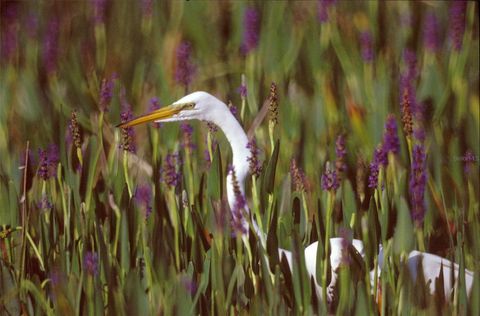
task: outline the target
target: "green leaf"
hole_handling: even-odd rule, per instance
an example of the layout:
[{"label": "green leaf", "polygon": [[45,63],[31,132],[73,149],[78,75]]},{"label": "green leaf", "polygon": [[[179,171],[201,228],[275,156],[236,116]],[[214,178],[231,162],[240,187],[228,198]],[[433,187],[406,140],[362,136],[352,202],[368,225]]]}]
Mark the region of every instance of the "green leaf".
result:
[{"label": "green leaf", "polygon": [[410,214],[409,208],[406,200],[402,197],[397,202],[397,208],[398,212],[397,219],[397,224],[395,229],[393,249],[395,254],[399,255],[403,253],[408,253],[413,249],[415,240],[414,239],[414,229]]},{"label": "green leaf", "polygon": [[275,145],[275,148],[268,162],[267,166],[263,180],[263,185],[262,185],[264,192],[269,194],[273,194],[275,181],[275,176],[278,158],[279,154],[280,144],[280,142],[278,138]]}]

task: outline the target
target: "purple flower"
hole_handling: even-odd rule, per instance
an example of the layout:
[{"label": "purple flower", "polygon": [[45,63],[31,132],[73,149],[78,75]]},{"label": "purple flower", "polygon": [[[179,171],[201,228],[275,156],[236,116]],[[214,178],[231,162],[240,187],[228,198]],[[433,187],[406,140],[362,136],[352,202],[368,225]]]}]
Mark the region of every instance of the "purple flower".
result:
[{"label": "purple flower", "polygon": [[463,38],[465,30],[465,21],[467,2],[465,1],[452,1],[451,4],[449,17],[450,25],[449,35],[452,42],[454,50],[459,51],[462,47]]},{"label": "purple flower", "polygon": [[467,150],[467,151],[463,157],[462,158],[463,162],[464,160],[464,171],[466,175],[470,174],[473,168],[474,163],[477,159],[473,152],[469,150]]},{"label": "purple flower", "polygon": [[[400,102],[403,107],[403,113],[404,127],[405,127],[405,120],[409,124],[413,122],[408,122],[412,119],[411,115],[417,111],[417,106],[415,86],[415,82],[417,78],[416,56],[414,52],[408,49],[406,49],[404,53],[404,60],[406,68],[400,77]],[[410,130],[407,134],[408,135],[412,134]]]},{"label": "purple flower", "polygon": [[239,96],[243,99],[245,99],[247,95],[247,86],[243,83],[238,87],[237,92],[241,95]]},{"label": "purple flower", "polygon": [[56,18],[52,18],[48,23],[46,32],[43,43],[43,61],[45,69],[49,75],[50,74],[56,71],[59,54],[59,48],[58,44],[59,36],[59,23]]},{"label": "purple flower", "polygon": [[[151,112],[160,109],[161,105],[160,101],[158,97],[154,97],[150,99],[149,104],[148,112]],[[153,123],[153,125],[154,127],[159,128],[163,126],[164,125],[160,122],[157,122]]]},{"label": "purple flower", "polygon": [[272,82],[271,85],[270,90],[270,94],[268,99],[269,103],[269,119],[270,123],[274,126],[278,124],[279,109],[278,108],[278,95],[277,86],[275,82]]},{"label": "purple flower", "polygon": [[373,37],[371,32],[369,31],[363,31],[365,32],[361,32],[360,36],[361,50],[362,59],[366,62],[368,63],[372,62],[374,58]]},{"label": "purple flower", "polygon": [[100,99],[99,103],[101,111],[108,111],[108,107],[110,104],[113,97],[113,91],[115,83],[116,75],[117,74],[113,74],[110,79],[108,79],[104,78],[101,85],[100,94]]},{"label": "purple flower", "polygon": [[394,114],[391,114],[387,116],[387,120],[385,124],[385,131],[383,137],[383,150],[387,155],[389,151],[393,153],[393,154],[397,154],[399,152],[400,148],[400,144],[398,136],[397,127],[397,125]]},{"label": "purple flower", "polygon": [[180,165],[181,161],[180,162],[180,157],[178,153],[174,154],[167,154],[162,172],[162,177],[166,185],[172,187],[176,187],[179,183],[181,179],[181,175],[180,172],[177,172],[177,165]]},{"label": "purple flower", "polygon": [[346,151],[345,143],[345,139],[343,134],[341,134],[337,137],[335,150],[336,154],[335,167],[337,175],[339,181],[341,181],[344,174],[347,168],[345,161]]},{"label": "purple flower", "polygon": [[186,89],[192,80],[196,70],[196,68],[191,61],[191,43],[184,41],[178,45],[176,52],[176,60],[175,77],[175,81],[179,84],[183,85]]},{"label": "purple flower", "polygon": [[336,191],[339,187],[339,183],[336,170],[330,168],[330,163],[329,165],[328,161],[325,169],[325,173],[322,175],[321,180],[321,185],[323,190],[326,191]]},{"label": "purple flower", "polygon": [[236,106],[232,104],[234,103],[230,102],[229,101],[228,107],[231,113],[237,118],[238,110]]},{"label": "purple flower", "polygon": [[29,37],[33,39],[34,38],[36,37],[38,32],[39,20],[38,16],[34,13],[30,13],[27,18],[26,25],[26,30]]},{"label": "purple flower", "polygon": [[186,276],[184,276],[183,278],[182,276],[181,282],[182,284],[190,295],[194,295],[196,292],[197,288],[196,284],[190,277]]},{"label": "purple flower", "polygon": [[58,147],[54,144],[50,144],[46,150],[39,149],[38,151],[39,161],[39,165],[37,174],[41,179],[46,180],[52,177],[56,176],[57,167],[59,160],[59,156]]},{"label": "purple flower", "polygon": [[259,39],[260,25],[260,20],[258,12],[255,8],[251,7],[247,7],[244,13],[243,22],[244,31],[243,34],[243,40],[241,46],[241,52],[246,55],[253,50],[258,46]]},{"label": "purple flower", "polygon": [[204,152],[204,159],[207,165],[207,168],[210,168],[212,159],[211,159],[209,150],[207,149],[205,149]]},{"label": "purple flower", "polygon": [[353,232],[349,229],[345,227],[340,227],[339,230],[339,237],[342,238],[341,243],[342,248],[341,249],[341,264],[344,265],[349,265],[352,263],[352,259],[348,250],[348,249],[352,243],[352,238]]},{"label": "purple flower", "polygon": [[232,218],[232,226],[234,233],[245,234],[249,231],[248,230],[244,216],[244,212],[246,212],[246,208],[247,206],[245,198],[243,194],[240,189],[236,175],[235,170],[233,165],[228,166],[228,172],[232,175],[233,189],[235,197],[235,203],[233,209],[231,210]]},{"label": "purple flower", "polygon": [[141,6],[142,12],[145,17],[151,17],[153,12],[153,0],[140,0],[141,2]]},{"label": "purple flower", "polygon": [[53,205],[51,201],[49,200],[47,195],[46,194],[42,194],[42,196],[40,200],[37,204],[37,206],[40,210],[45,211],[49,210],[53,208]]},{"label": "purple flower", "polygon": [[150,186],[146,184],[142,185],[138,185],[135,191],[134,198],[137,204],[138,205],[144,210],[145,218],[146,219],[148,218],[152,211],[151,201],[152,199],[152,191]]},{"label": "purple flower", "polygon": [[52,286],[54,287],[63,285],[65,280],[65,276],[62,272],[62,271],[58,269],[58,266],[57,268],[53,268],[51,272],[50,270],[49,276]]},{"label": "purple flower", "polygon": [[18,23],[16,23],[18,16],[18,11],[16,3],[10,3],[8,2],[5,4],[6,8],[2,11],[1,20],[1,47],[1,58],[6,61],[10,61],[14,56],[17,50],[18,44]]},{"label": "purple flower", "polygon": [[318,20],[322,23],[324,23],[328,21],[328,9],[337,1],[335,0],[319,0],[318,3],[317,10],[317,14]]},{"label": "purple flower", "polygon": [[211,122],[207,122],[207,126],[210,133],[213,134],[217,132],[218,130],[218,126],[215,124]]},{"label": "purple flower", "polygon": [[190,124],[186,123],[182,123],[180,126],[181,130],[183,134],[182,147],[190,151],[195,149],[197,147],[196,146],[192,141],[193,128]]},{"label": "purple flower", "polygon": [[409,90],[408,88],[405,88],[404,92],[403,90],[403,95],[401,103],[402,107],[402,117],[403,129],[407,137],[411,137],[411,136],[413,132],[413,126],[412,105]]},{"label": "purple flower", "polygon": [[262,165],[259,159],[260,150],[258,148],[255,139],[253,139],[247,143],[246,148],[250,150],[250,155],[247,159],[249,163],[250,172],[255,176],[258,177],[260,174],[262,170]]},{"label": "purple flower", "polygon": [[93,7],[94,13],[94,22],[97,24],[103,24],[105,19],[105,13],[107,4],[107,0],[91,0],[91,3]]},{"label": "purple flower", "polygon": [[421,224],[423,220],[425,213],[425,207],[424,196],[426,183],[427,179],[426,170],[426,156],[425,151],[423,146],[418,144],[414,146],[412,153],[412,161],[410,178],[409,183],[409,188],[411,207],[411,214],[412,218],[416,223]]},{"label": "purple flower", "polygon": [[425,131],[423,127],[418,127],[413,130],[413,135],[416,140],[421,143],[423,143],[425,141],[426,135]]},{"label": "purple flower", "polygon": [[[120,146],[124,151],[128,151],[134,153],[136,152],[135,139],[135,132],[132,126],[124,127],[121,129],[122,133],[122,143]],[[125,94],[125,89],[123,88],[120,93],[120,98],[123,109],[120,115],[122,124],[123,123],[133,119],[133,114],[126,98]]]},{"label": "purple flower", "polygon": [[416,53],[413,51],[409,49],[405,49],[403,57],[405,63],[407,67],[407,70],[405,74],[407,78],[412,79],[410,80],[415,80],[417,76],[417,60]]},{"label": "purple flower", "polygon": [[436,52],[439,46],[438,36],[438,32],[439,26],[437,17],[434,12],[428,12],[425,18],[423,33],[424,43],[426,49],[431,52]]},{"label": "purple flower", "polygon": [[98,273],[98,262],[99,262],[97,253],[89,251],[87,251],[84,256],[83,265],[84,270],[90,275],[95,277]]},{"label": "purple flower", "polygon": [[378,179],[381,165],[386,166],[388,163],[387,156],[383,148],[383,146],[379,145],[376,149],[374,153],[374,156],[370,164],[370,171],[369,180],[368,178],[369,183],[368,187],[371,188],[376,188],[378,184]]},{"label": "purple flower", "polygon": [[149,106],[148,110],[149,112],[154,111],[160,109],[161,105],[160,101],[158,97],[152,97],[149,101]]},{"label": "purple flower", "polygon": [[294,158],[291,160],[290,167],[290,174],[292,183],[294,187],[295,191],[303,191],[306,189],[307,185],[306,179],[305,175],[303,171],[300,167],[299,168],[296,161]]},{"label": "purple flower", "polygon": [[81,148],[82,139],[81,138],[80,127],[78,123],[76,110],[74,110],[71,115],[71,119],[69,122],[68,127],[67,140],[67,144],[71,144],[73,142],[76,148]]}]

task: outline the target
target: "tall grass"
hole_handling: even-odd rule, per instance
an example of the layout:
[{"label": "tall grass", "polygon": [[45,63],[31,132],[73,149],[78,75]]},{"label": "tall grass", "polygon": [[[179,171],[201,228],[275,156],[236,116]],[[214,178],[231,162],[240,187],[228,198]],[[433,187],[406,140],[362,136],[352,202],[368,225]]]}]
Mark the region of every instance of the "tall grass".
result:
[{"label": "tall grass", "polygon": [[[413,282],[403,263],[409,250],[417,249],[441,255],[478,274],[480,262],[479,165],[480,143],[478,5],[468,1],[464,18],[450,2],[342,2],[225,1],[214,3],[203,1],[144,1],[1,2],[2,51],[0,79],[0,238],[0,313],[5,314],[121,314],[325,314],[328,306],[318,297],[303,264],[305,247],[318,239],[318,259],[325,259],[325,235],[362,239],[366,247],[366,267],[342,269],[335,312],[342,314],[480,314],[480,286],[477,276],[469,299],[463,279],[449,301],[430,295],[422,282]],[[155,96],[165,105],[195,90],[205,90],[232,104],[242,125],[256,140],[264,168],[248,182],[247,199],[259,225],[268,235],[265,249],[252,233],[247,245],[232,231],[225,190],[225,174],[232,157],[224,135],[201,122],[191,122],[193,134],[176,124],[150,125],[126,132],[115,127],[129,108],[136,115],[147,112]],[[380,165],[376,185],[368,187],[375,150],[382,141],[388,113],[394,114],[399,140],[399,153],[388,153],[388,164]],[[425,150],[424,213],[416,217],[410,182],[414,172],[412,151],[416,144]],[[327,163],[335,169],[335,141],[340,133],[346,136],[346,168],[339,180],[339,189],[323,191],[321,180]],[[414,134],[404,133],[404,79],[411,67],[415,73],[409,80],[409,92],[423,115],[414,114]],[[378,245],[382,243],[387,259],[380,279],[372,284],[368,272],[376,266]],[[278,84],[278,123],[267,115],[271,82]],[[188,74],[176,74],[182,66],[178,50],[180,42],[189,43]],[[294,251],[293,271],[277,253],[278,246]],[[330,267],[318,260],[318,281]],[[405,57],[408,50],[416,57],[416,65]],[[433,13],[438,21],[425,25]]]}]

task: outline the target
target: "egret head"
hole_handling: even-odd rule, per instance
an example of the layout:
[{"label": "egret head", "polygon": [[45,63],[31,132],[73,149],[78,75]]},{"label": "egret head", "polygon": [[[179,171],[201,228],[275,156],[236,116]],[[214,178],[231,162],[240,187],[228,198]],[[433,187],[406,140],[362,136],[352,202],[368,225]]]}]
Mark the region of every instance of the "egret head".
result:
[{"label": "egret head", "polygon": [[127,127],[149,122],[170,122],[190,120],[196,119],[206,121],[210,121],[217,124],[225,116],[225,111],[229,112],[227,106],[221,101],[215,97],[205,92],[199,91],[185,96],[175,102],[171,105],[164,107],[141,116],[129,121],[119,124],[118,127]]}]

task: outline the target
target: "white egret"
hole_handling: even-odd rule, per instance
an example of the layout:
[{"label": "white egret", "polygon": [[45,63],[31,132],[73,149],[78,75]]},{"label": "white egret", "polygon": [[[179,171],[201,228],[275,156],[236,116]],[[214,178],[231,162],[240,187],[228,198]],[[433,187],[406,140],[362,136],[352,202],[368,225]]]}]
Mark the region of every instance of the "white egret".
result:
[{"label": "white egret", "polygon": [[[419,276],[419,273],[423,273],[423,277],[429,290],[432,295],[438,291],[438,290],[443,291],[445,300],[448,301],[458,285],[458,281],[460,270],[460,265],[449,260],[433,254],[418,251],[414,250],[409,253],[405,263],[408,269],[411,279],[415,282]],[[473,285],[474,275],[472,271],[465,269],[465,285],[468,297],[471,294]],[[384,263],[384,251],[382,245],[379,246],[378,261],[378,275],[380,276]],[[436,284],[435,280],[440,277],[441,270],[443,273],[443,289],[436,289]],[[372,283],[373,285],[374,275],[374,271],[370,272]],[[421,266],[421,271],[417,270]]]},{"label": "white egret", "polygon": [[[248,159],[252,152],[247,148],[248,140],[247,135],[226,104],[210,94],[205,92],[195,92],[185,96],[172,104],[119,125],[119,127],[127,127],[149,122],[175,122],[195,119],[214,123],[222,130],[231,146],[233,157],[232,163],[241,193],[245,196],[244,188],[246,178],[249,172],[249,166]],[[408,259],[409,266],[414,273],[419,265],[415,264],[421,255],[424,273],[427,282],[440,272],[440,263],[443,264],[443,270],[446,277],[454,268],[458,276],[458,267],[448,260],[426,253],[414,252]],[[347,251],[341,238],[330,238],[331,252],[330,261],[332,269],[332,278],[329,287],[329,293],[337,280],[336,271],[341,264],[343,250]],[[314,242],[304,250],[307,273],[315,279],[317,287],[317,294],[322,293],[316,275],[316,262],[318,242]],[[228,172],[226,182],[228,202],[232,211],[235,207],[236,199],[234,191],[234,184],[232,180],[232,171]],[[292,252],[279,248],[280,257],[285,256],[291,270],[293,265]],[[364,258],[364,248],[362,240],[353,240],[352,244],[359,254]],[[252,218],[253,226],[263,246],[265,246],[265,233],[260,230]],[[470,270],[466,272],[468,290],[473,282],[473,274]],[[451,282],[445,282],[445,293],[450,292],[456,284],[452,286]],[[242,224],[244,231],[248,231],[248,223],[244,218]],[[248,206],[245,211],[249,214]],[[379,253],[383,258],[383,252]]]}]

